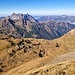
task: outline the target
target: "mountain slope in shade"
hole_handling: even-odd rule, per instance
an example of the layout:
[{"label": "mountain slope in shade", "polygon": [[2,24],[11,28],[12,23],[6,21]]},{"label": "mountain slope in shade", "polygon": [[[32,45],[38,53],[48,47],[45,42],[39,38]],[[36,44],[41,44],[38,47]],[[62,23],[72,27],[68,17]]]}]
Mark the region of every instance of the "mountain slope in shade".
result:
[{"label": "mountain slope in shade", "polygon": [[[69,56],[73,52],[74,55],[75,47],[75,42],[74,44],[75,36],[75,29],[72,30],[60,38],[56,39],[51,41],[42,39],[26,38],[25,39],[21,38],[23,39],[12,37],[14,36],[9,36],[1,35],[0,39],[0,43],[2,43],[0,49],[0,74],[3,75],[3,74],[6,75],[27,75],[25,74],[30,75],[30,74],[34,75],[35,72],[35,75],[39,75],[37,74],[41,75],[41,73],[45,74],[49,74],[47,73],[54,75],[52,74],[60,75],[62,75],[58,73],[61,71],[61,74],[64,70],[65,73],[66,75],[70,74],[68,73],[72,74],[73,72],[70,73],[69,71],[70,70],[74,68],[75,67],[69,68],[71,69],[67,68],[66,69],[66,64],[69,64],[65,62],[63,63],[65,64],[61,63],[60,61],[60,64],[55,63],[55,65],[53,66],[51,66],[52,62],[51,64],[49,63],[56,58],[54,57],[61,57],[61,55],[63,55],[67,53],[68,54],[69,52]],[[65,72],[64,69],[65,67],[67,72]],[[44,71],[48,69],[48,71],[44,72]],[[45,68],[41,66],[44,66],[45,64]],[[73,65],[71,62],[70,65]],[[40,71],[40,67],[42,67],[41,69]],[[6,45],[3,44],[5,43]],[[70,57],[69,60],[70,62]],[[34,69],[37,68],[39,69]],[[54,71],[52,70],[55,69]],[[65,59],[64,61],[66,61]],[[49,69],[50,67],[50,71]],[[36,64],[33,64],[34,63]],[[64,68],[63,66],[64,65]],[[40,72],[37,72],[38,71]]]}]

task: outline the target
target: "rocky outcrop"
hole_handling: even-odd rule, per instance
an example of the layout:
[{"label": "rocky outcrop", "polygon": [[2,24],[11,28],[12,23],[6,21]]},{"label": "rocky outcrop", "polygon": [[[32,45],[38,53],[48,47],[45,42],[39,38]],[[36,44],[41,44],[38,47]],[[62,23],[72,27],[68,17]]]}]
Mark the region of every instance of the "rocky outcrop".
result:
[{"label": "rocky outcrop", "polygon": [[45,50],[40,50],[39,55],[39,57],[44,57],[45,53]]},{"label": "rocky outcrop", "polygon": [[1,54],[0,61],[0,72],[5,72],[14,67],[19,65],[20,64],[24,62],[27,62],[33,59],[38,58],[42,58],[40,57],[44,58],[42,57],[46,56],[46,54],[45,49],[41,47],[41,43],[40,42],[36,42],[38,43],[32,41],[32,40],[27,39],[23,39],[15,38],[11,36],[6,37],[8,36],[6,36],[2,39],[0,39],[1,40],[5,41],[9,43],[9,45],[7,45],[7,47],[1,52],[0,53],[3,53],[4,50],[4,54],[2,56]]}]

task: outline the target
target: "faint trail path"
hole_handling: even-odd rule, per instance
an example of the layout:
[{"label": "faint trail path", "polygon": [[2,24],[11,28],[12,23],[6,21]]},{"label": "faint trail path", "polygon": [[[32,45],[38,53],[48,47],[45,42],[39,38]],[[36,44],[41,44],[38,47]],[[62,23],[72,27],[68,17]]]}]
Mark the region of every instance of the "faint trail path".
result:
[{"label": "faint trail path", "polygon": [[64,61],[75,60],[75,51],[71,51],[73,52],[66,53],[58,56],[53,59],[49,64],[53,64],[63,62]]}]

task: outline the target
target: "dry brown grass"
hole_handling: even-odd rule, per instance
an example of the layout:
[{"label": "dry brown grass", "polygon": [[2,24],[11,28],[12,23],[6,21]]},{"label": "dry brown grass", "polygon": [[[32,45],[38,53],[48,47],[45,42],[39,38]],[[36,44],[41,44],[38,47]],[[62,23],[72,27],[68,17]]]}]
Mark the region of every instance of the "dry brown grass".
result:
[{"label": "dry brown grass", "polygon": [[75,75],[75,61],[65,61],[67,62],[62,62],[57,64],[49,65],[47,65],[43,67],[36,69],[34,69],[24,74],[20,74],[23,75]]}]

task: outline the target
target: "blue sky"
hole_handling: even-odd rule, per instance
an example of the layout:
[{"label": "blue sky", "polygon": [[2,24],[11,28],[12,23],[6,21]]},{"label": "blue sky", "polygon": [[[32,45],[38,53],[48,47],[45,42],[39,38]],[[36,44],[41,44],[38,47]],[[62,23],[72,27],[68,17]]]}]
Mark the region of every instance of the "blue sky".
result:
[{"label": "blue sky", "polygon": [[2,15],[6,14],[10,14],[14,12],[17,13],[28,13],[32,15],[61,15],[65,14],[70,15],[75,15],[75,0],[0,0],[0,14]]}]

